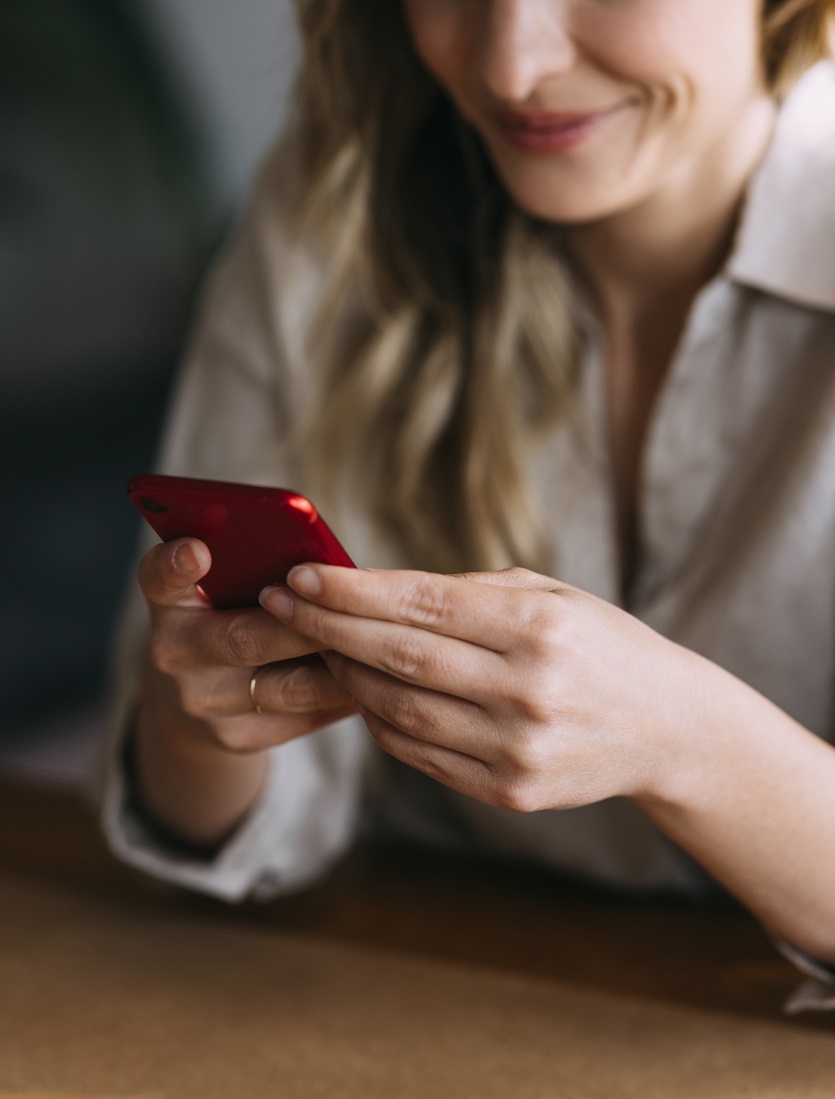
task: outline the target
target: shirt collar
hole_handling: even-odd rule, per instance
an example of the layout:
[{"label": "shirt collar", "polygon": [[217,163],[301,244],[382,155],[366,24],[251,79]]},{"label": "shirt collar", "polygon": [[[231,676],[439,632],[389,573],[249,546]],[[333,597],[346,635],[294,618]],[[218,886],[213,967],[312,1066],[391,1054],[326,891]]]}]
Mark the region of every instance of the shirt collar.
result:
[{"label": "shirt collar", "polygon": [[792,89],[779,113],[772,143],[750,186],[736,244],[727,269],[731,279],[808,307],[835,312],[835,62],[823,61],[806,72]]}]

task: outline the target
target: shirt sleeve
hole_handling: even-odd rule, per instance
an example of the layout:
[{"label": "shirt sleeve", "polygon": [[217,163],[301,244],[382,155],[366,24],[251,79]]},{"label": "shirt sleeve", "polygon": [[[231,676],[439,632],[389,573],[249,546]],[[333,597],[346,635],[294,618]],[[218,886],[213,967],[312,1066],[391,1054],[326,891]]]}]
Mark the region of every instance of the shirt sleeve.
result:
[{"label": "shirt sleeve", "polygon": [[[95,791],[106,837],[115,855],[152,875],[232,901],[251,895],[262,898],[296,889],[321,876],[352,842],[360,826],[363,797],[373,746],[359,718],[350,718],[271,750],[266,788],[249,816],[213,859],[205,859],[165,842],[136,807],[125,751],[139,697],[139,670],[148,629],[146,604],[133,580],[118,635],[112,676],[111,731],[99,764]],[[295,384],[291,360],[293,339],[298,337],[298,267],[294,267],[292,285],[284,259],[280,166],[273,159],[263,170],[249,208],[209,281],[188,355],[175,388],[158,466],[161,471],[180,475],[302,488],[281,449],[294,414]],[[150,531],[142,540],[142,552],[155,540]]]}]

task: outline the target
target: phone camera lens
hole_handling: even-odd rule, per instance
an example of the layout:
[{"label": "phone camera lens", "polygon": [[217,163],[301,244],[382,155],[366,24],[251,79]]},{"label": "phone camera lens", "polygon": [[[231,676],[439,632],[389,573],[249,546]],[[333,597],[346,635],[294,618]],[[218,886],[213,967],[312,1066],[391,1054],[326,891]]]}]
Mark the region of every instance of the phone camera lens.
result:
[{"label": "phone camera lens", "polygon": [[152,498],[142,498],[140,501],[141,506],[146,510],[155,513],[162,513],[167,512],[168,508],[163,504]]}]

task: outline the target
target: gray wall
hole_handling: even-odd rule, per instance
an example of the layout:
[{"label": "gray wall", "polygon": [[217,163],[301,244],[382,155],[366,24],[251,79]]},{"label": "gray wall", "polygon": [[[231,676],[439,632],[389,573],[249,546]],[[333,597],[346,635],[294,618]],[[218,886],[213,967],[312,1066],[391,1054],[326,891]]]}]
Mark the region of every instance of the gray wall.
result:
[{"label": "gray wall", "polygon": [[[161,53],[159,71],[182,94],[189,133],[196,127],[208,152],[208,168],[184,205],[159,197],[135,110],[120,130],[124,102],[102,92],[123,78],[137,93],[136,76],[110,39],[94,37],[81,85],[92,98],[89,108],[73,100],[73,118],[82,122],[88,155],[83,173],[76,163],[83,142],[70,140],[56,101],[34,122],[21,95],[16,144],[0,142],[13,171],[38,199],[21,210],[0,207],[0,432],[15,461],[0,471],[0,491],[19,535],[0,545],[3,667],[0,671],[0,739],[34,741],[34,728],[98,695],[102,682],[112,618],[128,574],[138,521],[123,496],[126,479],[150,465],[167,389],[188,320],[196,284],[220,230],[244,198],[256,166],[281,124],[297,54],[290,0],[131,0],[152,31],[150,62]],[[40,86],[54,36],[41,35],[30,68],[32,90]],[[81,33],[82,6],[54,4],[43,11]],[[130,197],[99,185],[127,155]],[[205,205],[207,229],[195,243],[184,225],[190,212]],[[106,82],[95,66],[110,73]]]},{"label": "gray wall", "polygon": [[172,69],[181,73],[185,91],[204,124],[220,193],[232,203],[240,202],[257,163],[282,122],[286,97],[297,60],[297,39],[290,0],[142,0],[172,53]]}]

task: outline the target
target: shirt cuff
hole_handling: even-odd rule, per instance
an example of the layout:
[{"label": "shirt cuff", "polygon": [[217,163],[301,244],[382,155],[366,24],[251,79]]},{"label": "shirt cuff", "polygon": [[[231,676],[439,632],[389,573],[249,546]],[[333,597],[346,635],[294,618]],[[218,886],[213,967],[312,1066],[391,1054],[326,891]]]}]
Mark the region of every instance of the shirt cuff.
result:
[{"label": "shirt cuff", "polygon": [[271,750],[264,791],[248,816],[218,851],[208,857],[170,840],[138,809],[123,749],[112,754],[101,800],[101,823],[110,848],[119,859],[160,880],[208,894],[231,903],[250,897],[259,901],[301,889],[321,878],[347,849],[358,833],[367,751],[355,718],[350,718]]}]

